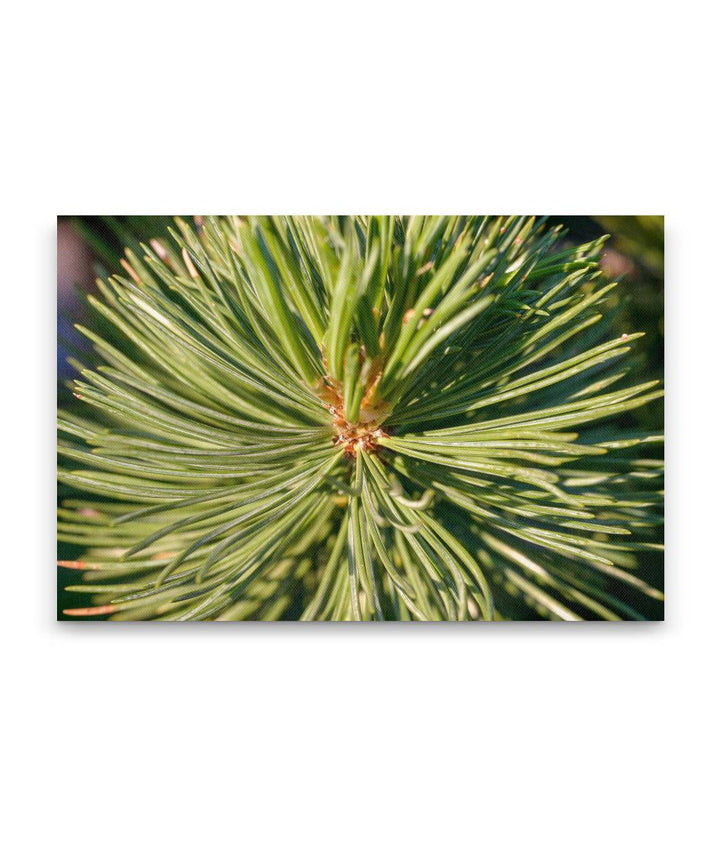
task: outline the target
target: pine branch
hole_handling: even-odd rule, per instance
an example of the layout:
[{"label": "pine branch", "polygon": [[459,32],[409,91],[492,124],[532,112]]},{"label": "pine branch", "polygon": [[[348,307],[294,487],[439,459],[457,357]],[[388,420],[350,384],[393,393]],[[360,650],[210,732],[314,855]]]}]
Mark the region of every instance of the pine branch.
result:
[{"label": "pine branch", "polygon": [[662,394],[657,383],[637,377],[635,359],[643,334],[616,331],[617,284],[606,282],[599,266],[602,242],[567,248],[559,230],[525,217],[229,217],[177,222],[169,235],[127,251],[122,272],[99,284],[100,298],[88,297],[95,322],[79,328],[94,348],[93,366],[80,366],[73,394],[83,403],[59,413],[59,479],[67,495],[59,510],[58,537],[81,553],[60,565],[82,572],[82,581],[66,588],[86,598],[89,605],[64,611],[70,616],[135,620],[261,619],[346,620],[643,619],[663,595],[642,573],[644,553],[661,549],[662,475],[658,432],[634,430],[631,416]]}]

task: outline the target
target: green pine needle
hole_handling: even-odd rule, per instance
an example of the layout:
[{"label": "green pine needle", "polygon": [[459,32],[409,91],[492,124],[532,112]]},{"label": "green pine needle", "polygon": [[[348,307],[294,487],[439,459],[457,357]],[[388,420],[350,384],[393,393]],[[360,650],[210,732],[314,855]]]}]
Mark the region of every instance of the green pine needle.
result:
[{"label": "green pine needle", "polygon": [[560,232],[531,217],[229,217],[177,223],[170,237],[152,241],[123,260],[124,273],[99,284],[100,296],[89,298],[96,321],[83,331],[95,353],[72,388],[81,405],[60,412],[60,478],[65,497],[59,510],[58,537],[82,552],[79,559],[59,564],[82,571],[82,584],[66,586],[87,599],[87,606],[65,610],[67,615],[132,620],[262,619],[353,620],[641,619],[655,615],[662,596],[643,573],[645,552],[657,549],[662,518],[662,436],[638,430],[634,412],[663,394],[656,383],[639,378],[636,355],[642,334],[618,331],[619,293],[599,269],[602,241],[568,248]]}]

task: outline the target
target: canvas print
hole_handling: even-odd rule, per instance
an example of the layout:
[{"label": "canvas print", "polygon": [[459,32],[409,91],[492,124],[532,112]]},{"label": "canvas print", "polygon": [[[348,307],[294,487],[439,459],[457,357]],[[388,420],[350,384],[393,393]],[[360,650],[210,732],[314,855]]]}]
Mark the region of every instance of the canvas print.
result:
[{"label": "canvas print", "polygon": [[62,216],[58,222],[58,618],[70,621],[643,621],[663,618],[663,222],[661,217],[423,216]]}]

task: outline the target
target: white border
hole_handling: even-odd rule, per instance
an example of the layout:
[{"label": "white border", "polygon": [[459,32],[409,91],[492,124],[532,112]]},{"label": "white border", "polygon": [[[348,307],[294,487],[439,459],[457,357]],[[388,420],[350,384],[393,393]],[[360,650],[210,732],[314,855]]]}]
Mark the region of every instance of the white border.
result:
[{"label": "white border", "polygon": [[[13,8],[1,63],[6,90],[3,172],[3,487],[10,514],[3,565],[4,761],[7,852],[97,853],[412,853],[573,854],[710,852],[712,770],[717,769],[716,630],[719,610],[716,502],[718,264],[716,89],[718,62],[709,6],[687,1],[679,11],[658,3],[363,3],[126,3],[104,9],[85,1]],[[57,213],[229,212],[308,212],[666,213],[667,236],[668,621],[648,626],[336,627],[238,626],[125,628],[55,624],[53,576],[54,218]]]}]

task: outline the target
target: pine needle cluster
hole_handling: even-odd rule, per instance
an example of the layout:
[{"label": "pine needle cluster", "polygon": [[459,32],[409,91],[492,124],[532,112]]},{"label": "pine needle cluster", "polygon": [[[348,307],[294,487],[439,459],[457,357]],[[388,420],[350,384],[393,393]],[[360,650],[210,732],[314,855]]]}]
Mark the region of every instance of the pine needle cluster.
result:
[{"label": "pine needle cluster", "polygon": [[124,273],[98,283],[100,294],[89,298],[95,321],[81,330],[94,347],[92,360],[75,361],[77,406],[60,410],[60,479],[65,495],[59,509],[58,538],[79,550],[79,558],[59,564],[83,572],[81,581],[67,588],[87,599],[86,606],[65,610],[70,616],[136,620],[366,620],[639,619],[655,616],[663,594],[643,574],[645,553],[658,550],[662,508],[662,436],[640,429],[632,415],[662,394],[656,381],[637,378],[639,332],[618,332],[616,283],[606,281],[599,265],[603,241],[568,247],[561,232],[532,217],[357,217],[224,217],[185,222],[122,261]]}]

